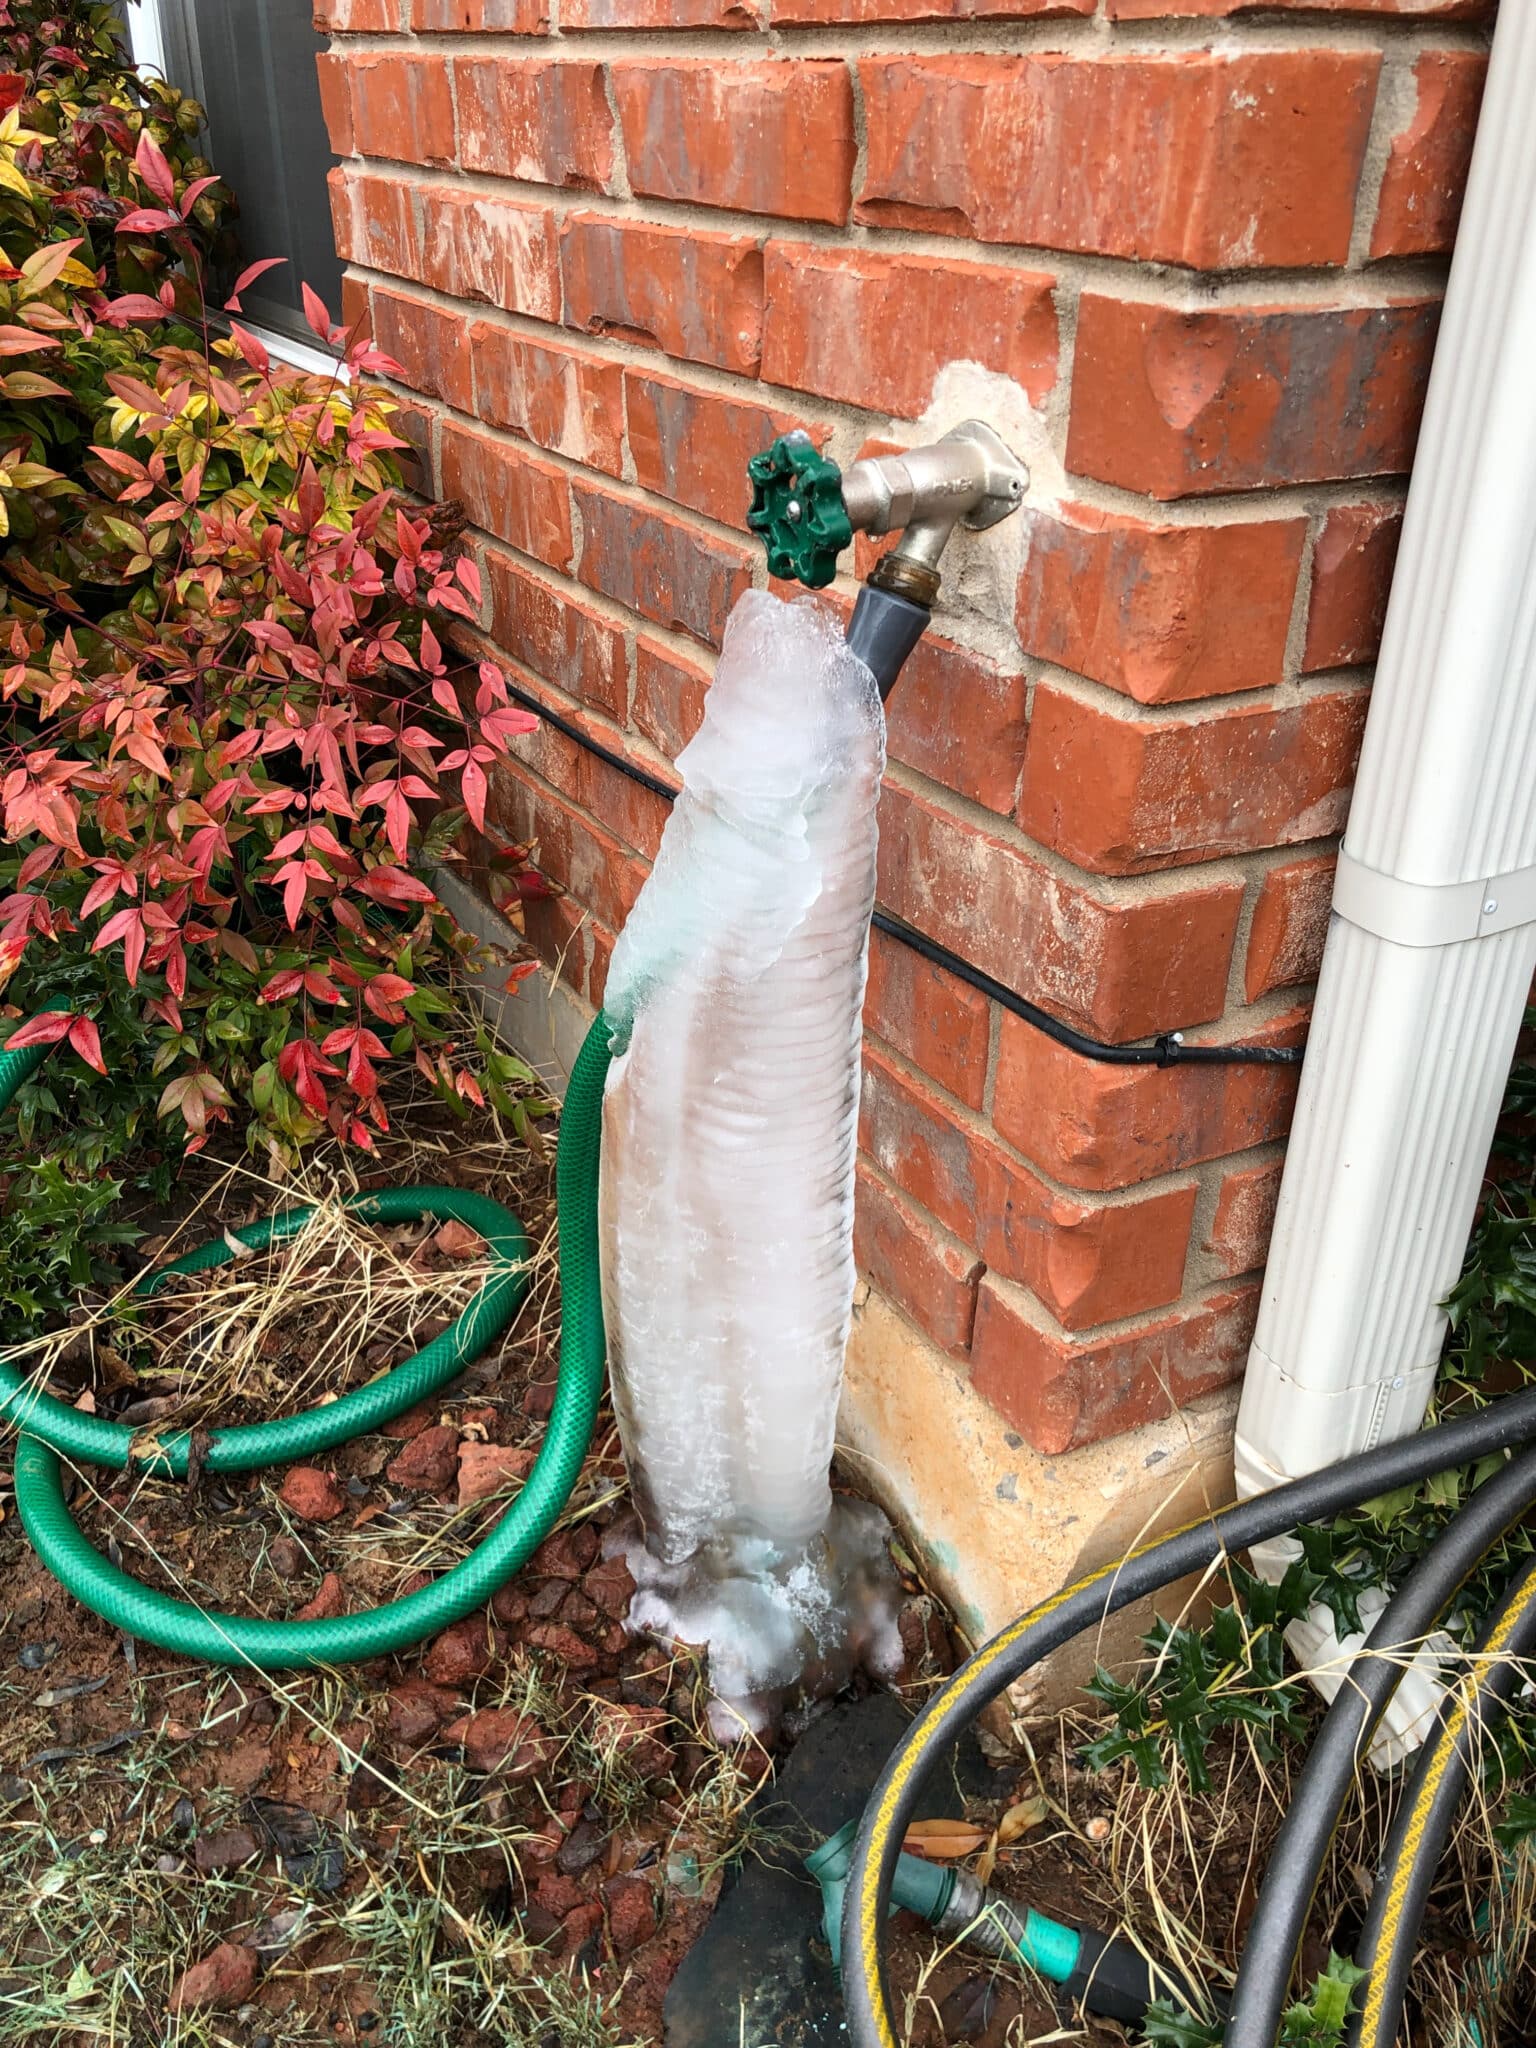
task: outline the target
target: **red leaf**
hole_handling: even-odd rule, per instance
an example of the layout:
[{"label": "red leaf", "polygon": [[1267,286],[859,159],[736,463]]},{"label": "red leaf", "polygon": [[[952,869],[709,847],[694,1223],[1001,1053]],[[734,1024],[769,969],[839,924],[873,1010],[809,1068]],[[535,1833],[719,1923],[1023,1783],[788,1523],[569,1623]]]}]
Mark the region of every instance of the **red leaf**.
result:
[{"label": "red leaf", "polygon": [[323,342],[329,344],[332,325],[326,304],[306,282],[301,287],[302,302],[307,322]]},{"label": "red leaf", "polygon": [[93,1022],[83,1016],[72,1021],[69,1032],[69,1043],[85,1063],[103,1075],[107,1073],[102,1055],[98,1031]]},{"label": "red leaf", "polygon": [[268,270],[283,264],[288,260],[282,257],[272,257],[258,260],[243,269],[234,282],[230,298],[226,303],[226,310],[238,310],[238,299],[247,287]]},{"label": "red leaf", "polygon": [[141,133],[135,155],[135,165],[140,175],[153,193],[169,206],[174,204],[175,194],[174,178],[170,165],[147,127]]},{"label": "red leaf", "polygon": [[50,1011],[37,1015],[21,1026],[6,1040],[4,1050],[9,1051],[56,1043],[66,1037],[75,1021],[73,1013]]},{"label": "red leaf", "polygon": [[153,209],[134,209],[120,218],[116,224],[115,233],[155,233],[180,225],[179,217],[175,213]]},{"label": "red leaf", "polygon": [[400,866],[380,864],[368,872],[356,886],[365,894],[384,904],[407,902],[431,903],[435,901],[432,891],[413,874]]},{"label": "red leaf", "polygon": [[487,791],[486,776],[478,763],[472,757],[464,765],[461,776],[461,793],[465,807],[477,830],[483,833],[485,829],[485,810]]},{"label": "red leaf", "polygon": [[270,372],[270,357],[266,348],[259,338],[232,321],[230,325],[230,333],[247,365],[264,376]]}]

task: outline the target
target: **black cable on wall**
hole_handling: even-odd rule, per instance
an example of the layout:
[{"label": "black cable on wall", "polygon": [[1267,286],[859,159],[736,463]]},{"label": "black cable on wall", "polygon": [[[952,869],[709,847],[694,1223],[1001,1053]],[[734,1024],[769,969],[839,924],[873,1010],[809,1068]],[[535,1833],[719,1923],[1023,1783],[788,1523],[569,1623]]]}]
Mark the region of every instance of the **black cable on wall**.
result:
[{"label": "black cable on wall", "polygon": [[[872,916],[872,926],[995,1002],[1064,1048],[1090,1060],[1118,1066],[1229,1065],[1299,1066],[1304,1048],[1240,1044],[1226,1045],[1186,1044],[1179,1033],[1162,1033],[1149,1045],[1114,1045],[1081,1033],[904,921],[877,907]],[[589,735],[583,729],[508,679],[508,693],[544,722],[629,779],[671,803],[677,794],[672,786]]]}]

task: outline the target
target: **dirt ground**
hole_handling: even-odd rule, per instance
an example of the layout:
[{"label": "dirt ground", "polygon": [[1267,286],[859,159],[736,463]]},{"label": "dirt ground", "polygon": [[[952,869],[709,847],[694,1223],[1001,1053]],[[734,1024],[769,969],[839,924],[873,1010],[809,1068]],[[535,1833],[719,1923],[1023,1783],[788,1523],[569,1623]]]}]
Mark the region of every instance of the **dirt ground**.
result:
[{"label": "dirt ground", "polygon": [[[36,1562],[0,1483],[0,1878],[10,1910],[0,1924],[0,2048],[12,2043],[215,2044],[254,2048],[313,2042],[614,2048],[662,2042],[662,2002],[679,1960],[706,1924],[731,1858],[753,1854],[759,1791],[783,1759],[749,1745],[721,1753],[704,1736],[705,1685],[695,1660],[625,1634],[629,1575],[602,1543],[626,1496],[617,1440],[607,1413],[561,1525],[487,1609],[409,1655],[307,1675],[208,1670],[131,1642],[76,1605]],[[461,1558],[529,1467],[551,1402],[558,1320],[551,1119],[533,1150],[481,1113],[460,1125],[428,1099],[402,1100],[378,1160],[320,1159],[300,1197],[350,1185],[441,1180],[489,1193],[520,1214],[540,1255],[534,1285],[510,1336],[436,1400],[316,1466],[174,1484],[83,1469],[72,1479],[81,1527],[134,1575],[210,1607],[279,1617],[333,1613],[399,1596]],[[478,1285],[484,1244],[456,1224],[361,1230],[332,1204],[290,1248],[186,1281],[129,1316],[81,1324],[47,1361],[54,1391],[145,1431],[287,1413],[370,1378],[441,1330]],[[1057,1916],[1138,1934],[1218,1982],[1234,1964],[1287,1783],[1235,1735],[1217,1753],[1213,1793],[1143,1792],[1123,1767],[1095,1776],[1077,1758],[1086,1724],[1041,1718],[992,1751],[994,1795],[971,1806],[972,1837],[947,1844],[1004,1890]],[[892,1924],[893,1973],[910,2045],[1124,2040],[1119,2028],[1059,2011],[1043,1987],[935,1940],[904,1916]],[[233,1157],[188,1167],[180,1220],[147,1215],[147,1255],[160,1258],[252,1220],[286,1198]],[[906,1693],[916,1703],[966,1648],[914,1575],[902,1615]],[[1342,1837],[1316,1953],[1346,1936],[1368,1822]]]}]

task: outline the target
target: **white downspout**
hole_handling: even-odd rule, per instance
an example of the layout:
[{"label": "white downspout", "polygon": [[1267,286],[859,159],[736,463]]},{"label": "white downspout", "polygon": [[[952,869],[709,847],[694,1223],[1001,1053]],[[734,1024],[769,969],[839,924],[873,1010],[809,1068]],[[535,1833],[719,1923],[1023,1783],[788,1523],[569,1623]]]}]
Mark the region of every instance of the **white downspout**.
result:
[{"label": "white downspout", "polygon": [[[1238,1417],[1237,1474],[1241,1493],[1261,1490],[1418,1427],[1433,1387],[1446,1325],[1439,1306],[1458,1274],[1536,957],[1536,5],[1501,8],[1329,929],[1259,1315]],[[1437,1695],[1432,1655],[1403,1682],[1377,1757],[1412,1746]],[[1320,1609],[1293,1633],[1292,1645],[1326,1692],[1336,1691],[1349,1651]],[[1280,1544],[1260,1564],[1276,1572],[1295,1547]]]}]

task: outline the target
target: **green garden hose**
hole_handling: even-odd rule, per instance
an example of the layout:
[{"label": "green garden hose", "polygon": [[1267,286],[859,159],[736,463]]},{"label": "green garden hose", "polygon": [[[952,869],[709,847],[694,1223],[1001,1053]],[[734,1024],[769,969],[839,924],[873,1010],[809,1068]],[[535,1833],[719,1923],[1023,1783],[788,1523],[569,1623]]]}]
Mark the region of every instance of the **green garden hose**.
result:
[{"label": "green garden hose", "polygon": [[[554,1404],[540,1452],[525,1485],[483,1541],[453,1570],[416,1592],[368,1612],[314,1621],[271,1621],[214,1613],[142,1586],[96,1553],[74,1524],[63,1497],[58,1453],[90,1463],[181,1477],[186,1472],[190,1439],[184,1432],[134,1453],[135,1433],[124,1426],[84,1415],[45,1394],[13,1365],[0,1358],[0,1416],[21,1428],[15,1464],[16,1499],[24,1528],[48,1570],[83,1604],[129,1635],[208,1662],[283,1669],[354,1661],[407,1648],[476,1610],[523,1563],[553,1526],[571,1493],[590,1441],[603,1384],[605,1347],[598,1263],[597,1196],[603,1086],[610,1059],[611,1024],[599,1013],[574,1066],[562,1116],[556,1168],[562,1303],[559,1367]],[[206,1471],[249,1470],[330,1449],[399,1415],[444,1385],[510,1323],[528,1287],[528,1242],[517,1220],[498,1204],[467,1191],[419,1186],[356,1197],[346,1206],[367,1221],[387,1222],[426,1216],[459,1220],[485,1236],[497,1267],[454,1325],[416,1355],[366,1387],[292,1418],[216,1432],[203,1462]],[[221,1239],[154,1273],[140,1288],[149,1295],[170,1275],[211,1269],[236,1256],[232,1245]],[[6,1107],[48,1048],[0,1052],[0,1111]],[[313,1211],[297,1208],[232,1235],[257,1249],[293,1236]]]}]

